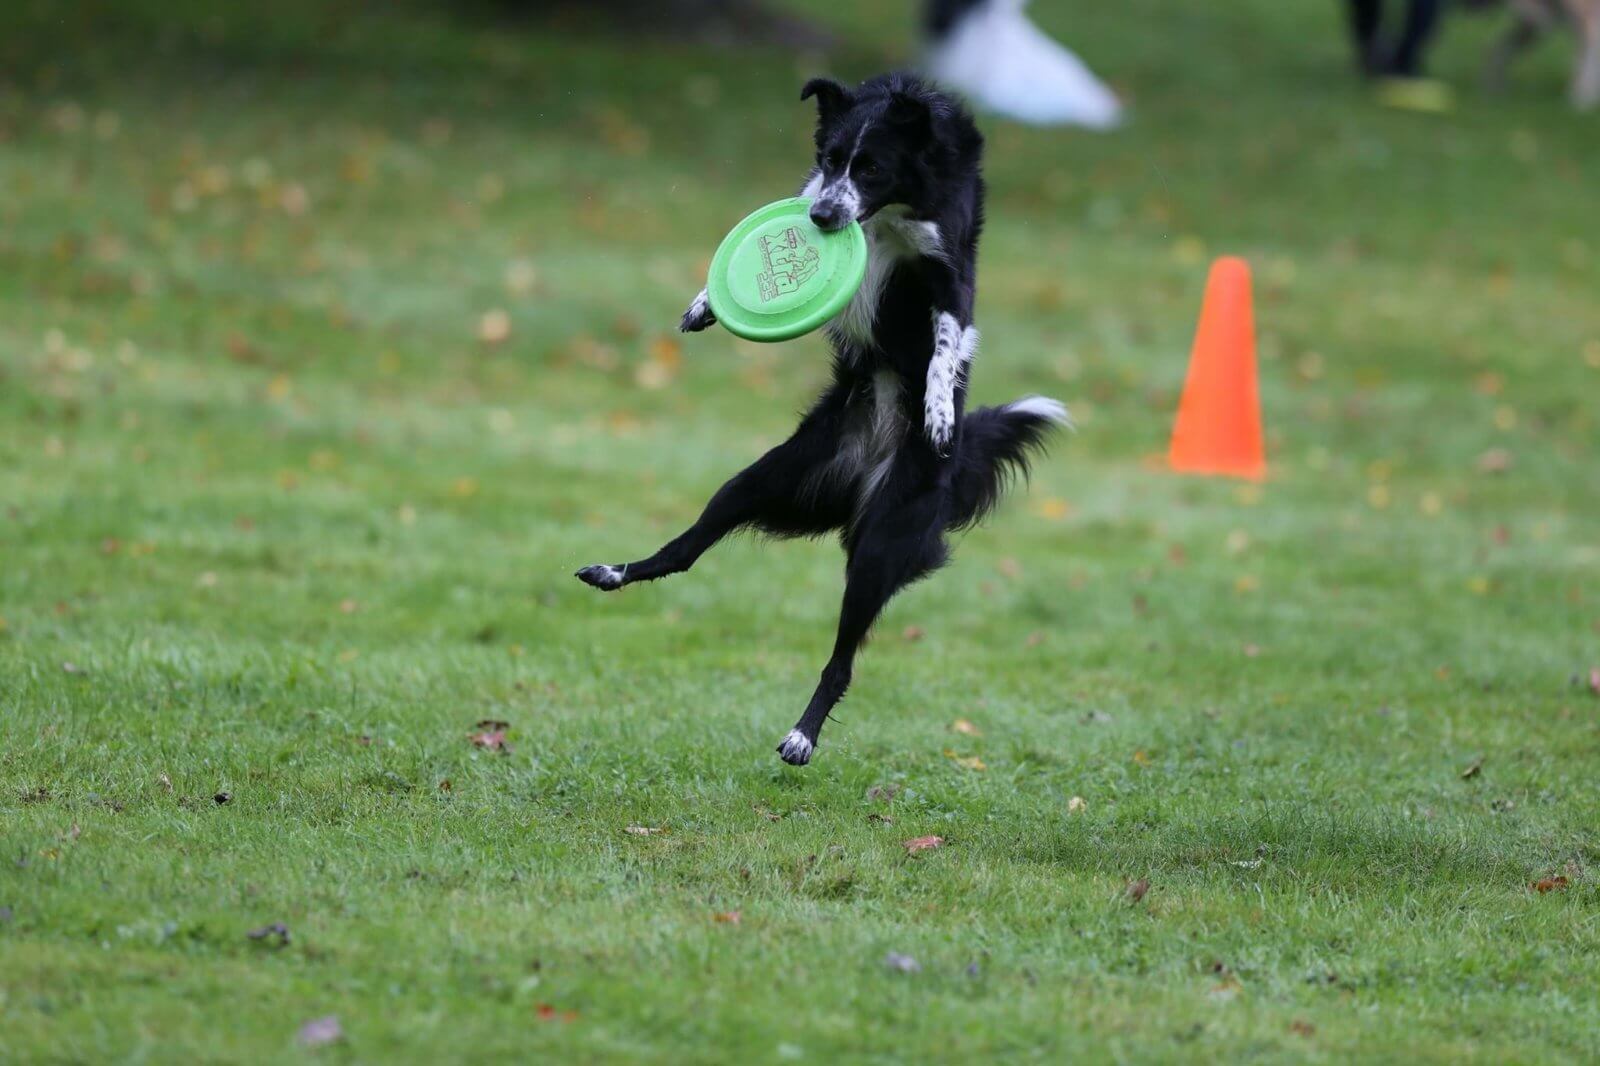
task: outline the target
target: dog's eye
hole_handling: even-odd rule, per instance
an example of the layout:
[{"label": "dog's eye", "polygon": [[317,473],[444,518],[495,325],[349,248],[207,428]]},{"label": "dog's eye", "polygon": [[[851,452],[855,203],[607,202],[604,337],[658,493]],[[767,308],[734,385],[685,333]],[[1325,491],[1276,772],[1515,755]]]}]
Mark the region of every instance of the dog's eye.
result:
[{"label": "dog's eye", "polygon": [[874,162],[867,161],[861,164],[857,168],[862,177],[869,178],[877,177],[880,173],[880,167]]}]

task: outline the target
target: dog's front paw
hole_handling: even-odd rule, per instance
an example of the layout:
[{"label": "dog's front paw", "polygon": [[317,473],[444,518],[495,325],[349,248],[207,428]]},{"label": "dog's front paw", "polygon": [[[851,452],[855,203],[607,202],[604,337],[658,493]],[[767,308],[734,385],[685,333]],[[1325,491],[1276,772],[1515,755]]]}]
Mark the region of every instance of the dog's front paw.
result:
[{"label": "dog's front paw", "polygon": [[777,749],[783,761],[792,765],[801,766],[808,764],[815,749],[814,742],[797,729],[793,729],[785,737]]},{"label": "dog's front paw", "polygon": [[618,567],[606,564],[593,564],[576,571],[575,576],[587,584],[603,591],[610,591],[620,588],[624,582],[627,567]]},{"label": "dog's front paw", "polygon": [[710,308],[707,291],[702,290],[694,299],[682,316],[679,326],[680,332],[696,332],[705,330],[717,321]]}]

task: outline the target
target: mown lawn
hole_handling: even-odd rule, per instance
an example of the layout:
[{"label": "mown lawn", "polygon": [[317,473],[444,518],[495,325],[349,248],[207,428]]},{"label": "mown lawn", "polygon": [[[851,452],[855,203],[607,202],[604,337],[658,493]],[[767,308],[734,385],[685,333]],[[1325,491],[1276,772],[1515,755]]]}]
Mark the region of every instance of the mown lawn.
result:
[{"label": "mown lawn", "polygon": [[[810,112],[794,98],[806,73],[861,75],[906,58],[911,4],[874,0],[828,17],[846,43],[826,60],[557,34],[427,7],[287,1],[258,16],[186,4],[21,1],[0,13],[0,1060],[707,1061],[1310,1059],[1593,1061],[1600,1050],[1600,662],[1600,230],[1600,119],[1572,116],[1561,97],[1571,43],[1552,39],[1496,100],[1474,87],[1492,22],[1454,24],[1435,65],[1460,96],[1446,117],[1381,110],[1354,81],[1332,0],[1042,4],[1037,13],[1134,99],[1134,125],[1108,137],[989,124],[990,227],[983,249],[977,401],[1041,392],[1067,400],[1081,424],[996,519],[961,542],[954,566],[893,603],[811,768],[786,769],[771,750],[801,709],[832,641],[841,570],[835,545],[727,543],[685,577],[603,598],[570,578],[577,564],[641,556],[687,523],[722,478],[782,436],[826,370],[819,337],[772,348],[670,331],[727,224],[792,187],[806,163]],[[1255,263],[1272,477],[1263,487],[1171,477],[1160,464],[1209,257],[1227,252]],[[296,1044],[303,1023],[334,1014],[344,1037],[311,1053]],[[507,754],[472,745],[481,720],[509,722]],[[945,845],[910,856],[901,842],[928,834]],[[291,942],[246,935],[281,921]]]}]

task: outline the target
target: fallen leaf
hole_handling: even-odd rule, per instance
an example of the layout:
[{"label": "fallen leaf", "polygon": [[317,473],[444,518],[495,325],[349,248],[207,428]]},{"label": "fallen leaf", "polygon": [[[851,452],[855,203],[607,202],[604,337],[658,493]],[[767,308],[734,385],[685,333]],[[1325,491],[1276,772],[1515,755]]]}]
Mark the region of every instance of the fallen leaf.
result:
[{"label": "fallen leaf", "polygon": [[1149,756],[1144,750],[1140,749],[1134,752],[1131,760],[1141,767],[1148,767],[1152,761]]},{"label": "fallen leaf", "polygon": [[1588,680],[1588,686],[1591,693],[1600,697],[1600,667],[1590,669]]},{"label": "fallen leaf", "polygon": [[997,564],[998,571],[1004,576],[1014,580],[1022,576],[1022,568],[1020,563],[1015,557],[1003,557]]},{"label": "fallen leaf", "polygon": [[536,1006],[536,1015],[540,1021],[559,1021],[564,1024],[568,1024],[578,1019],[578,1012],[570,1010],[560,1011],[548,1003],[541,1003]]},{"label": "fallen leaf", "polygon": [[1570,884],[1569,878],[1564,875],[1555,875],[1557,876],[1543,878],[1530,884],[1531,887],[1540,894],[1544,894],[1558,890],[1565,890]]},{"label": "fallen leaf", "polygon": [[1066,807],[1068,814],[1074,814],[1085,812],[1087,805],[1083,797],[1074,795],[1068,801]]},{"label": "fallen leaf", "polygon": [[213,799],[218,806],[226,804],[231,801],[232,797],[231,792],[225,791],[220,791],[214,794]]},{"label": "fallen leaf", "polygon": [[901,973],[917,973],[921,971],[921,966],[914,957],[896,952],[889,952],[885,957],[885,964],[890,970]]},{"label": "fallen leaf", "polygon": [[1038,631],[1034,631],[1028,635],[1025,641],[1025,647],[1032,648],[1037,646],[1042,643],[1044,636],[1042,632]]},{"label": "fallen leaf", "polygon": [[493,309],[481,315],[477,327],[477,337],[481,342],[491,345],[497,345],[506,341],[511,336],[512,324],[509,313],[502,309]]},{"label": "fallen leaf", "polygon": [[867,821],[877,824],[887,825],[893,823],[893,818],[885,814],[874,812],[867,816]]},{"label": "fallen leaf", "polygon": [[172,783],[168,774],[164,772],[158,774],[157,783],[164,791],[171,792],[173,788]]},{"label": "fallen leaf", "polygon": [[870,787],[867,792],[867,799],[871,801],[892,802],[899,792],[900,786],[893,784],[879,785]]},{"label": "fallen leaf", "polygon": [[1313,1024],[1302,1019],[1295,1019],[1290,1024],[1289,1028],[1291,1033],[1299,1036],[1308,1038],[1315,1034],[1316,1030]]},{"label": "fallen leaf", "polygon": [[925,850],[936,849],[944,844],[943,838],[936,835],[928,835],[907,840],[902,843],[909,854],[915,854]]},{"label": "fallen leaf", "polygon": [[83,669],[73,662],[67,661],[61,664],[62,671],[70,675],[79,675],[84,673]]},{"label": "fallen leaf", "polygon": [[664,828],[656,827],[649,827],[637,825],[629,825],[625,831],[630,834],[640,836],[646,836],[658,834],[665,832]]},{"label": "fallen leaf", "polygon": [[439,791],[446,793],[452,793],[453,789],[453,784],[451,779],[446,778],[441,780],[438,784]]},{"label": "fallen leaf", "polygon": [[274,939],[279,947],[286,946],[290,943],[291,935],[287,926],[281,922],[274,922],[267,925],[247,932],[247,938],[256,941],[262,941]]},{"label": "fallen leaf", "polygon": [[717,912],[712,915],[714,923],[740,925],[742,916],[740,911],[736,911]]},{"label": "fallen leaf", "polygon": [[945,749],[943,754],[958,766],[975,771],[986,771],[986,766],[978,756],[960,756],[952,749]]},{"label": "fallen leaf", "polygon": [[472,745],[487,750],[508,753],[512,749],[506,737],[510,727],[508,722],[492,719],[485,719],[475,723],[478,731],[469,735],[469,740]]},{"label": "fallen leaf", "polygon": [[1503,448],[1491,448],[1480,455],[1476,462],[1476,469],[1482,473],[1502,473],[1510,469],[1513,463],[1512,453]]},{"label": "fallen leaf", "polygon": [[344,1033],[337,1017],[331,1015],[325,1017],[314,1019],[303,1024],[298,1031],[297,1040],[302,1046],[310,1048],[319,1047],[342,1040]]},{"label": "fallen leaf", "polygon": [[1125,889],[1127,898],[1133,903],[1139,903],[1144,899],[1150,888],[1150,883],[1148,879],[1142,878],[1128,882]]},{"label": "fallen leaf", "polygon": [[956,720],[952,723],[950,728],[954,731],[969,736],[982,736],[982,731],[969,720],[961,718]]},{"label": "fallen leaf", "polygon": [[1208,996],[1214,1000],[1223,1001],[1229,1001],[1236,997],[1242,990],[1242,985],[1236,977],[1230,974],[1208,991]]},{"label": "fallen leaf", "polygon": [[925,634],[924,628],[913,625],[909,625],[903,630],[902,635],[903,640],[910,642],[915,642],[921,640]]},{"label": "fallen leaf", "polygon": [[1460,773],[1460,777],[1464,780],[1471,779],[1479,775],[1481,771],[1484,759],[1480,756],[1469,765]]}]

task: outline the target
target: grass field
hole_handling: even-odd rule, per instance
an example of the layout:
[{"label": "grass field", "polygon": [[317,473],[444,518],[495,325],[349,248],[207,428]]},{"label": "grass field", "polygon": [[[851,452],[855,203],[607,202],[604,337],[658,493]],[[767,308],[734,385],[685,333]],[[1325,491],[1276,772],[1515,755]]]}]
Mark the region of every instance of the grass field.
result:
[{"label": "grass field", "polygon": [[[990,223],[981,264],[979,402],[1043,391],[1070,403],[1080,424],[993,522],[961,541],[953,567],[893,603],[811,768],[786,769],[771,750],[799,713],[831,644],[842,570],[836,545],[728,542],[682,578],[602,597],[569,577],[578,564],[643,555],[687,523],[721,479],[782,436],[826,370],[820,337],[772,347],[671,331],[718,237],[745,209],[790,191],[806,164],[810,111],[794,99],[806,73],[858,76],[907,59],[912,4],[873,0],[828,17],[847,43],[826,60],[568,35],[349,1],[216,16],[210,4],[19,2],[0,11],[0,1061],[530,1060],[663,1062],[1277,1059],[1544,1062],[1600,1057],[1600,652],[1600,231],[1600,118],[1573,116],[1562,96],[1571,43],[1555,38],[1522,66],[1507,98],[1485,98],[1474,80],[1493,22],[1454,23],[1434,65],[1460,98],[1444,117],[1382,110],[1353,79],[1333,0],[1037,4],[1037,13],[1131,97],[1134,124],[1108,137],[989,124]],[[1255,263],[1272,477],[1263,487],[1173,477],[1160,467],[1208,260],[1228,252]],[[332,1014],[344,1037],[304,1052],[300,1026]],[[509,753],[473,745],[481,720],[509,722]]]}]

